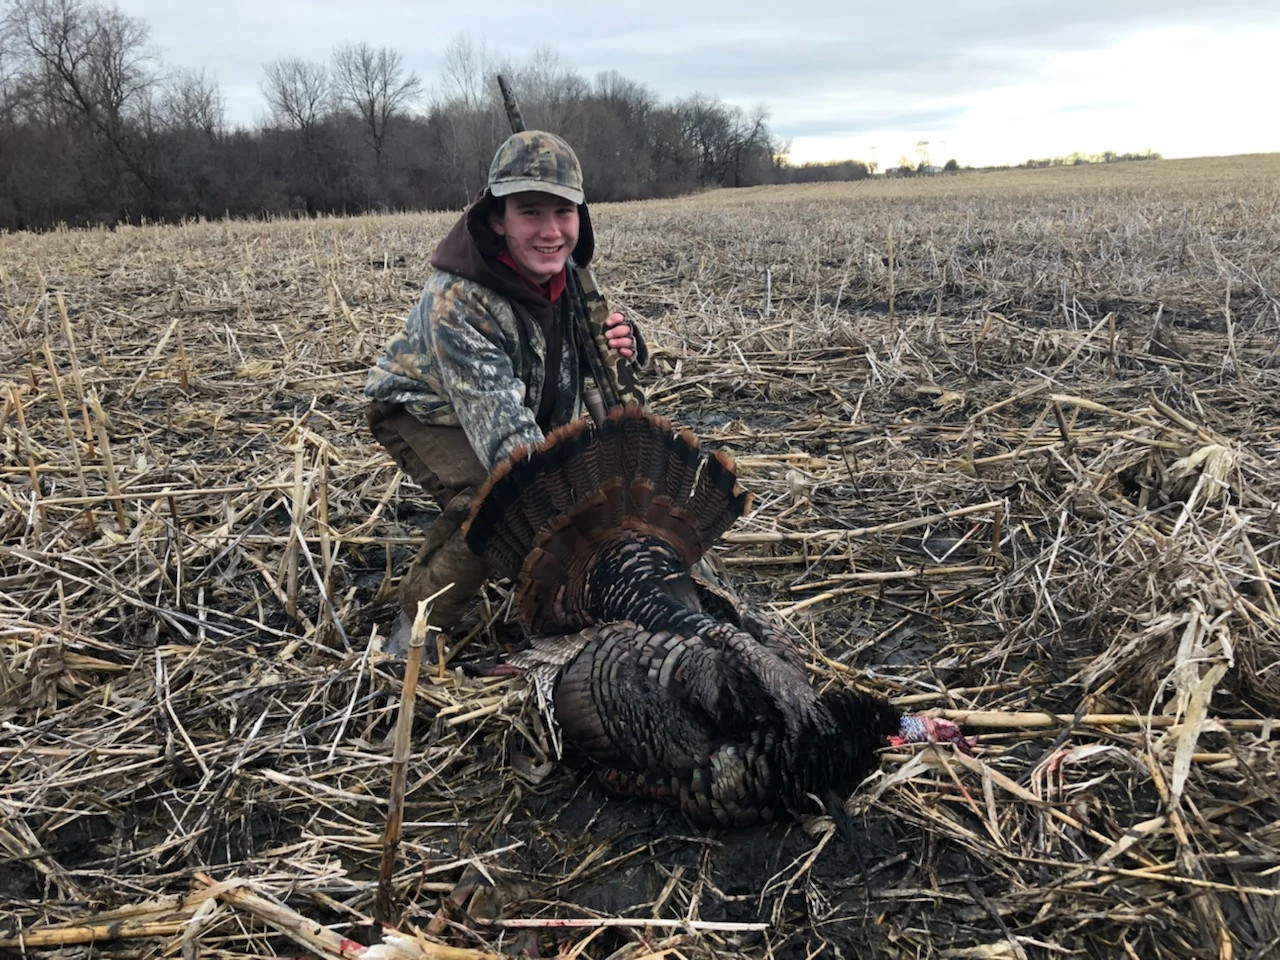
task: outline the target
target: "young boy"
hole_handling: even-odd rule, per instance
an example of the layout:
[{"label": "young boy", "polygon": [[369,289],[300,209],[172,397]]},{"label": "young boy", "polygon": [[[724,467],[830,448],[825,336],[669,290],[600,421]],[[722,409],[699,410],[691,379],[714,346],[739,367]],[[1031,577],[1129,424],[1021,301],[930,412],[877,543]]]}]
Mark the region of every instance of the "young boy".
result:
[{"label": "young boy", "polygon": [[[493,157],[487,185],[430,256],[433,271],[403,330],[370,372],[364,393],[372,400],[367,417],[374,437],[442,509],[400,586],[401,616],[388,644],[389,653],[403,651],[418,602],[453,583],[432,605],[428,623],[446,632],[458,624],[467,604],[488,577],[487,565],[467,549],[461,530],[476,491],[494,465],[522,446],[540,442],[547,432],[580,416],[585,358],[574,331],[565,290],[567,259],[582,267],[591,261],[594,239],[577,156],[563,139],[543,131],[524,131],[506,140]],[[616,312],[605,323],[608,347],[643,368],[648,354],[641,335]]]}]

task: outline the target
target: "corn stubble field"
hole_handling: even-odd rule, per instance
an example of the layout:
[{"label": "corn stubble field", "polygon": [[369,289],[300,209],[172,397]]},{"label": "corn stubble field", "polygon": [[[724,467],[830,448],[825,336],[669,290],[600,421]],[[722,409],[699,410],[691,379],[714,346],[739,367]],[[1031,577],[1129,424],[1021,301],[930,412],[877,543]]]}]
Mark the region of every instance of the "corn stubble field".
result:
[{"label": "corn stubble field", "polygon": [[[932,746],[891,753],[849,802],[859,834],[855,853],[821,816],[743,832],[698,830],[661,806],[603,798],[587,773],[558,764],[521,681],[465,679],[452,664],[495,655],[520,635],[505,616],[506,583],[489,587],[462,642],[430,654],[417,693],[403,835],[392,881],[403,955],[469,960],[493,952],[592,957],[1266,957],[1280,952],[1280,800],[1272,718],[1280,716],[1280,155],[732,191],[596,209],[601,288],[648,330],[657,357],[648,382],[654,409],[735,453],[757,506],[716,551],[730,579],[795,633],[820,685],[856,685],[958,719],[981,740],[972,758]],[[431,510],[363,430],[363,373],[414,301],[450,215],[224,224],[0,236],[0,956],[355,956],[382,936],[374,921],[401,670],[380,652],[395,583]]]}]

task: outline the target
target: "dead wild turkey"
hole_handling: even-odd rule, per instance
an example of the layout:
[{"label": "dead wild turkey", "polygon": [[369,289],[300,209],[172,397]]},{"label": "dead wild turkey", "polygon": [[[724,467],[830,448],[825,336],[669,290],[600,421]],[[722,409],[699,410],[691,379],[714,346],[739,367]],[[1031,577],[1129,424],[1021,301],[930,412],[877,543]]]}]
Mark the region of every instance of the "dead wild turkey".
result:
[{"label": "dead wild turkey", "polygon": [[852,690],[814,691],[797,647],[760,614],[691,575],[691,569],[715,540],[749,508],[750,496],[737,482],[732,458],[722,450],[705,456],[695,436],[635,406],[615,410],[601,428],[583,420],[555,431],[541,446],[520,451],[496,468],[476,499],[467,528],[468,544],[517,583],[517,614],[528,629],[543,635],[509,662],[531,674],[568,746],[595,762],[607,790],[675,803],[697,822],[739,826],[771,820],[782,810],[801,810],[811,794],[834,812],[876,763],[876,749],[889,743],[941,739],[966,743],[948,722],[903,717],[885,700]]}]

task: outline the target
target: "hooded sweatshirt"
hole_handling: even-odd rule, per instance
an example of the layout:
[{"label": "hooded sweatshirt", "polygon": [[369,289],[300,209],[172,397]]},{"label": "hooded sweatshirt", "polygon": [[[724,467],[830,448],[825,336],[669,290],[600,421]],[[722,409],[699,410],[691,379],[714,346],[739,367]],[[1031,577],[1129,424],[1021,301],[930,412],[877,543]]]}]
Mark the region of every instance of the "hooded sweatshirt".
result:
[{"label": "hooded sweatshirt", "polygon": [[[483,192],[457,221],[429,258],[434,270],[400,334],[393,338],[369,375],[364,392],[370,399],[402,405],[424,424],[461,427],[487,470],[523,445],[540,443],[549,430],[575,419],[581,411],[582,355],[575,341],[566,295],[552,302],[545,291],[530,284],[514,268],[498,259],[505,246],[487,222],[494,201]],[[595,247],[588,210],[584,203],[579,208],[579,238],[572,257],[579,266],[589,264]]]}]

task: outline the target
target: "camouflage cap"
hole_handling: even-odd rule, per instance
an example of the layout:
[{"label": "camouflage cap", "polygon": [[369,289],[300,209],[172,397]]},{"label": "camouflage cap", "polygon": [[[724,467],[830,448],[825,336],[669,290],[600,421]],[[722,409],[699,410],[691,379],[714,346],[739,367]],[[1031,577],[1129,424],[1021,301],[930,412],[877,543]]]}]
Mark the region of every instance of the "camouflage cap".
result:
[{"label": "camouflage cap", "polygon": [[580,163],[572,149],[561,137],[542,131],[528,130],[511,136],[500,146],[493,159],[489,173],[488,188],[490,194],[499,197],[530,191],[548,193],[581,205],[585,200]]}]

